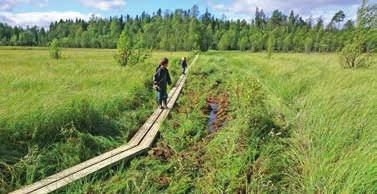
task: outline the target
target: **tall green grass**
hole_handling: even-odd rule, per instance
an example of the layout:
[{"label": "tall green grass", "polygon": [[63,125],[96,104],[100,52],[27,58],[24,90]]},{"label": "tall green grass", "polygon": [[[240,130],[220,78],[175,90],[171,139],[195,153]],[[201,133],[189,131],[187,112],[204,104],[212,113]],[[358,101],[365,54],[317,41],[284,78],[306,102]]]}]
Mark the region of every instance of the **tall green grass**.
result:
[{"label": "tall green grass", "polygon": [[[151,151],[148,156],[142,156],[131,161],[129,165],[122,166],[121,171],[115,170],[102,180],[95,180],[71,187],[72,191],[85,191],[119,193],[265,193],[375,193],[377,188],[376,133],[377,99],[375,94],[377,90],[376,66],[355,71],[342,69],[338,63],[336,54],[275,54],[270,60],[263,54],[231,52],[212,52],[201,56],[198,64],[189,75],[188,82],[175,110],[161,130],[161,136],[155,150],[162,152],[162,156],[157,157],[155,152]],[[226,125],[214,134],[207,134],[207,120],[205,98],[209,95],[224,93],[228,93],[231,102]]]},{"label": "tall green grass", "polygon": [[[202,55],[190,73],[185,87],[171,115],[161,128],[159,138],[154,149],[148,154],[97,173],[64,188],[57,192],[80,193],[261,193],[377,193],[377,146],[376,142],[377,88],[376,65],[367,69],[345,70],[339,65],[337,56],[333,54],[274,54],[270,60],[265,54],[233,52],[210,52]],[[148,108],[153,106],[152,92],[144,93],[137,89],[130,89],[131,93],[125,106],[122,98],[110,98],[108,90],[104,90],[107,101],[102,99],[98,101],[103,103],[88,102],[84,99],[63,104],[72,108],[74,115],[82,115],[75,121],[76,116],[67,118],[72,121],[59,131],[58,139],[48,146],[56,146],[55,150],[39,157],[25,157],[15,165],[25,165],[18,169],[27,169],[28,181],[36,173],[48,173],[49,167],[44,168],[45,172],[30,164],[72,164],[82,159],[76,156],[89,157],[105,149],[122,143],[117,137],[129,136],[129,129],[140,125],[136,121],[140,122],[149,115]],[[226,123],[218,132],[210,134],[207,130],[208,112],[206,97],[225,93],[230,97]],[[37,143],[25,146],[29,155],[38,155],[44,146]],[[110,134],[102,130],[101,125],[112,126],[105,129],[116,129]],[[43,140],[43,132],[33,132],[37,135],[29,135],[32,139],[38,137]],[[150,106],[139,102],[139,97],[146,101],[150,100]],[[145,88],[148,84],[141,79],[140,88]],[[171,67],[174,75],[179,73],[178,68]],[[100,110],[98,114],[89,114],[93,110]],[[63,157],[56,156],[63,153],[70,153]],[[5,166],[1,169],[10,170],[9,166]],[[76,126],[86,126],[84,130]]]},{"label": "tall green grass", "polygon": [[291,138],[288,142],[289,145],[279,158],[286,158],[286,165],[284,181],[289,192],[306,193],[376,193],[377,183],[377,121],[377,89],[376,64],[369,69],[345,70],[339,66],[336,54],[315,54],[311,55],[297,54],[277,54],[270,60],[258,54],[238,54],[225,54],[240,68],[245,69],[247,73],[259,78],[278,106],[287,117],[288,122],[292,125],[291,132]]},{"label": "tall green grass", "polygon": [[[146,156],[141,156],[132,160],[129,165],[123,164],[120,170],[108,172],[107,176],[100,176],[77,185],[73,185],[61,190],[65,192],[126,193],[225,193],[245,192],[254,190],[263,191],[263,185],[268,181],[262,180],[256,180],[259,176],[253,176],[250,172],[259,172],[256,162],[260,158],[262,148],[266,150],[273,150],[264,146],[269,143],[273,144],[278,139],[271,135],[272,130],[277,133],[283,130],[276,118],[269,113],[267,105],[267,97],[261,84],[251,76],[241,78],[244,72],[237,69],[228,68],[230,61],[223,57],[208,55],[202,55],[197,63],[191,70],[184,90],[173,112],[160,131],[160,137],[154,149]],[[228,118],[223,127],[219,131],[212,134],[208,132],[208,116],[206,98],[210,96],[219,96],[227,93],[229,97]],[[269,176],[278,180],[276,175]],[[269,191],[277,191],[276,187]]]},{"label": "tall green grass", "polygon": [[2,48],[0,52],[0,144],[0,193],[11,190],[25,184],[28,184],[92,157],[126,142],[152,112],[155,104],[154,99],[154,94],[151,88],[152,75],[160,59],[165,56],[171,59],[171,69],[175,80],[179,71],[178,59],[187,53],[180,53],[154,52],[152,58],[143,63],[123,68],[118,65],[113,58],[115,50],[79,49],[65,49],[61,60],[50,60],[48,50],[43,48],[18,49]]}]

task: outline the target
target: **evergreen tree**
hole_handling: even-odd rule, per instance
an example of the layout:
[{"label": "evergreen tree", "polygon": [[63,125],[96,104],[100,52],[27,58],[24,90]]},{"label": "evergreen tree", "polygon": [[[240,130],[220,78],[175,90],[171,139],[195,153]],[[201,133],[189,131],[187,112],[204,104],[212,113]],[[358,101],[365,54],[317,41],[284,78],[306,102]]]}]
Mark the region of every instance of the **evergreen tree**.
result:
[{"label": "evergreen tree", "polygon": [[107,48],[116,48],[119,36],[124,30],[132,45],[147,49],[157,49],[174,51],[179,50],[201,50],[205,51],[209,49],[238,50],[266,51],[270,46],[270,32],[273,32],[273,52],[307,52],[309,48],[313,52],[332,52],[340,50],[345,47],[347,41],[351,40],[356,32],[362,30],[366,41],[362,45],[362,51],[371,51],[377,49],[377,38],[376,34],[377,19],[376,10],[377,5],[364,0],[359,12],[357,22],[349,20],[342,26],[345,16],[343,11],[336,12],[329,25],[320,18],[314,23],[312,17],[306,20],[292,11],[287,16],[281,10],[275,10],[270,17],[267,17],[262,9],[257,8],[255,12],[255,18],[249,23],[243,20],[228,20],[224,18],[216,18],[207,10],[200,16],[198,5],[186,10],[180,9],[163,12],[160,8],[152,16],[144,12],[140,15],[133,17],[129,15],[119,17],[101,18],[92,17],[88,22],[80,19],[72,20],[62,20],[51,23],[48,29],[33,27],[25,28],[13,27],[0,22],[0,45],[25,46],[47,46],[52,40],[57,39],[62,47]]},{"label": "evergreen tree", "polygon": [[272,56],[272,54],[274,50],[274,37],[273,32],[270,32],[269,36],[268,37],[267,48],[268,58],[271,58]]}]

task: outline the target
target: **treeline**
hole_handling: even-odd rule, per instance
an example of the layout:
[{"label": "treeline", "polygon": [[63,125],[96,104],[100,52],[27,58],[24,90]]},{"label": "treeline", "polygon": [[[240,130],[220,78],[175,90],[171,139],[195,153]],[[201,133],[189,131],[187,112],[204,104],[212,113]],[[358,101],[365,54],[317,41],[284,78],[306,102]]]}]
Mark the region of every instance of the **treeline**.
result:
[{"label": "treeline", "polygon": [[[180,50],[200,50],[205,51],[210,49],[219,50],[244,50],[261,51],[269,49],[279,52],[293,51],[298,52],[330,52],[339,50],[344,47],[345,43],[352,38],[355,27],[354,21],[344,21],[345,17],[343,11],[337,12],[329,24],[325,24],[321,18],[315,20],[311,18],[304,20],[301,16],[297,15],[292,11],[287,15],[276,9],[269,18],[262,10],[256,9],[255,18],[250,22],[243,20],[229,20],[217,18],[207,11],[200,15],[198,6],[194,6],[188,10],[178,9],[172,12],[159,10],[151,15],[146,13],[132,17],[128,15],[119,17],[103,18],[92,17],[88,22],[80,19],[72,20],[61,20],[50,24],[49,29],[34,27],[24,29],[19,27],[13,27],[0,22],[0,45],[25,46],[46,46],[54,39],[58,39],[60,46],[66,47],[89,48],[114,48],[123,29],[134,47],[175,51]],[[371,33],[364,46],[366,51],[376,49],[377,45],[377,33]]]}]

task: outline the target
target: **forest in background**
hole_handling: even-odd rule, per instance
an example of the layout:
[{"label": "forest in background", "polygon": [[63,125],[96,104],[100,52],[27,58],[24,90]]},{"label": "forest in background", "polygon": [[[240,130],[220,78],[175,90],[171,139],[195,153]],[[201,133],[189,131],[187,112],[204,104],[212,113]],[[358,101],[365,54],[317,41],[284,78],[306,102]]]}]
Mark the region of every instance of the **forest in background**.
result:
[{"label": "forest in background", "polygon": [[[172,51],[209,50],[250,50],[255,52],[267,50],[272,47],[275,52],[333,52],[341,50],[347,42],[352,39],[356,24],[351,20],[345,21],[345,15],[343,11],[336,11],[331,21],[327,25],[322,18],[316,19],[311,18],[305,19],[292,11],[287,15],[279,10],[275,10],[270,17],[265,14],[263,10],[256,8],[255,17],[252,21],[219,19],[207,11],[200,15],[198,6],[194,6],[187,10],[178,9],[173,11],[159,9],[151,15],[144,12],[140,15],[133,17],[129,15],[117,17],[106,18],[92,17],[88,22],[81,19],[71,20],[62,20],[51,23],[48,30],[37,26],[23,28],[0,23],[0,46],[48,46],[52,40],[59,39],[59,46],[74,48],[115,48],[120,34],[124,29],[134,48],[142,48]],[[377,31],[375,30],[366,37],[364,51],[374,51],[377,47]]]}]

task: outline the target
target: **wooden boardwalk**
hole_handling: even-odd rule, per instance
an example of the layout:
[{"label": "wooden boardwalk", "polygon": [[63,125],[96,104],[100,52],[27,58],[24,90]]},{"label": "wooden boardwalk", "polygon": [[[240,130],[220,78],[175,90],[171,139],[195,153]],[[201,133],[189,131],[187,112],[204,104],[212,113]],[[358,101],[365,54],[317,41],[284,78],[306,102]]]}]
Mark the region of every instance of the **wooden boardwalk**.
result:
[{"label": "wooden boardwalk", "polygon": [[[66,185],[104,168],[124,160],[128,160],[136,155],[144,152],[151,147],[157,135],[159,129],[163,121],[164,121],[176,102],[186,80],[186,75],[181,75],[175,86],[171,90],[169,93],[168,104],[169,109],[162,110],[158,108],[153,113],[127,144],[105,153],[53,175],[11,193],[12,194],[32,194],[49,193],[65,186]],[[189,68],[196,62],[198,55],[197,55],[189,67]]]}]

